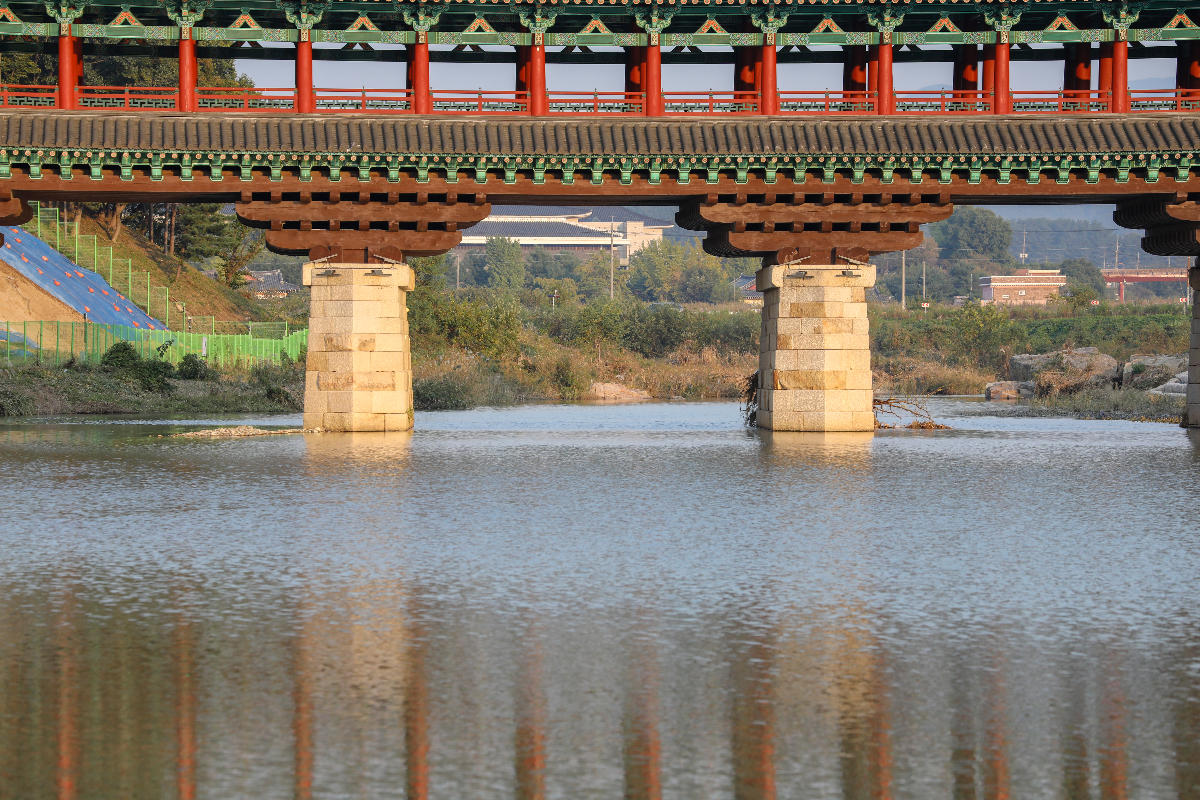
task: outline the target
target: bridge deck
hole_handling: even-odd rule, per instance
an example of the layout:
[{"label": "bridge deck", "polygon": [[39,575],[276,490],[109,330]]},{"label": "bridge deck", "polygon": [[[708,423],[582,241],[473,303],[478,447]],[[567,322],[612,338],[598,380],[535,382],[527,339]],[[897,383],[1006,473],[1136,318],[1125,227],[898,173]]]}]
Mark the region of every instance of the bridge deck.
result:
[{"label": "bridge deck", "polygon": [[0,147],[280,153],[336,153],[561,156],[663,155],[668,156],[743,155],[933,155],[1142,154],[1200,150],[1200,114],[1177,114],[1051,118],[1016,115],[981,119],[839,118],[834,120],[749,117],[725,120],[567,119],[509,119],[475,120],[428,117],[383,118],[339,115],[284,118],[279,115],[32,111],[0,112]]}]

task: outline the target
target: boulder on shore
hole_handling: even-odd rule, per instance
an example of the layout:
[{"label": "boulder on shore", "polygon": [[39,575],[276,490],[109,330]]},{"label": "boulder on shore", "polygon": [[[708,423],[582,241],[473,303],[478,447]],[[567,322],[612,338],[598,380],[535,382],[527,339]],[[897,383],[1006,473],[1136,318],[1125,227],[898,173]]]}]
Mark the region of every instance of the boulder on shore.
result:
[{"label": "boulder on shore", "polygon": [[1148,391],[1149,394],[1185,395],[1187,391],[1188,372],[1185,370],[1176,374],[1168,381]]},{"label": "boulder on shore", "polygon": [[1134,355],[1123,366],[1121,376],[1122,388],[1151,389],[1170,381],[1172,377],[1188,368],[1188,355]]},{"label": "boulder on shore", "polygon": [[1035,384],[1031,381],[998,381],[987,384],[984,391],[985,399],[995,401],[1016,400],[1033,397],[1035,391]]},{"label": "boulder on shore", "polygon": [[1121,365],[1112,357],[1099,352],[1096,347],[1085,347],[1044,354],[1023,354],[1011,356],[1009,366],[1009,376],[1011,380],[1035,383],[1038,396],[1077,392],[1086,389],[1110,386],[1119,379]]}]

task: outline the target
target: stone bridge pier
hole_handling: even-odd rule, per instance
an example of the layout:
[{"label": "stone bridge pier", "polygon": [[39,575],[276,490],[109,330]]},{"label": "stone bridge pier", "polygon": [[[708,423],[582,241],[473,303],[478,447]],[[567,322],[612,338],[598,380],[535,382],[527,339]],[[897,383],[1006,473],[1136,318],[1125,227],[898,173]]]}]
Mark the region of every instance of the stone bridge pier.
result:
[{"label": "stone bridge pier", "polygon": [[870,342],[865,291],[875,283],[875,266],[849,264],[842,266],[798,266],[778,265],[763,267],[756,276],[758,290],[764,293],[760,342],[757,425],[763,428],[782,431],[872,431],[874,427]]},{"label": "stone bridge pier", "polygon": [[406,296],[415,287],[413,270],[407,265],[321,262],[304,265],[304,284],[312,287],[303,422],[305,428],[339,432],[406,431],[413,427],[412,377]]},{"label": "stone bridge pier", "polygon": [[1192,301],[1190,326],[1188,383],[1182,425],[1189,428],[1200,428],[1200,307],[1197,303],[1200,298],[1200,201],[1195,193],[1178,192],[1129,198],[1118,203],[1113,215],[1114,220],[1119,226],[1142,229],[1144,233],[1141,243],[1142,249],[1153,255],[1192,257],[1193,263],[1187,274]]},{"label": "stone bridge pier", "polygon": [[759,427],[778,431],[835,432],[873,431],[874,425],[871,362],[866,293],[875,284],[876,269],[868,260],[877,253],[911,249],[922,242],[921,224],[942,220],[953,212],[948,193],[915,188],[907,191],[769,193],[758,196],[713,194],[684,205],[675,219],[681,226],[706,232],[704,250],[717,256],[759,256],[764,265],[756,274],[757,289],[764,293],[757,390]]}]

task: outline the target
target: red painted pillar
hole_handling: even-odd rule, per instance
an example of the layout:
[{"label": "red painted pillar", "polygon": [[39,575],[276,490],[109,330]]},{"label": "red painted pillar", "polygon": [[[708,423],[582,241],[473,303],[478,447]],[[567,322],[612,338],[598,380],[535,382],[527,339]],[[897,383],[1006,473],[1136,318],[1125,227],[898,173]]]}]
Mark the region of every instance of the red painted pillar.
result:
[{"label": "red painted pillar", "polygon": [[548,99],[546,88],[546,70],[545,47],[540,41],[528,47],[527,76],[527,89],[529,93],[529,111],[532,116],[544,116],[549,114]]},{"label": "red painted pillar", "polygon": [[982,60],[981,81],[981,89],[984,94],[985,100],[990,102],[994,102],[995,81],[995,53],[996,47],[993,43],[983,46]]},{"label": "red painted pillar", "polygon": [[878,111],[879,105],[878,89],[879,87],[879,69],[878,54],[879,50],[878,46],[873,45],[867,47],[867,88],[870,102],[874,104],[874,108]]},{"label": "red painted pillar", "polygon": [[1200,89],[1200,42],[1194,41],[1188,43],[1188,59],[1186,81],[1185,85],[1189,92],[1189,97],[1196,97],[1196,89]]},{"label": "red painted pillar", "polygon": [[58,40],[58,108],[69,109],[77,109],[78,59],[77,50],[78,46],[76,38],[70,31],[70,24],[65,24],[60,27],[60,34]]},{"label": "red painted pillar", "polygon": [[661,52],[660,45],[656,41],[645,48],[643,66],[643,83],[646,94],[645,112],[647,116],[662,116],[665,112],[661,78]]},{"label": "red painted pillar", "polygon": [[1195,95],[1195,90],[1200,88],[1200,42],[1191,41],[1177,42],[1177,60],[1176,83],[1177,92],[1183,97],[1191,97]]},{"label": "red painted pillar", "polygon": [[181,37],[179,43],[179,101],[178,110],[186,112],[194,112],[198,110],[197,95],[197,66],[195,46],[195,41],[191,35],[191,28],[181,28]]},{"label": "red painted pillar", "polygon": [[878,44],[878,54],[876,62],[878,66],[878,113],[886,115],[895,113],[895,99],[893,87],[893,47],[890,42]]},{"label": "red painted pillar", "polygon": [[1097,89],[1100,93],[1100,99],[1107,103],[1111,103],[1111,99],[1113,72],[1113,42],[1101,42],[1099,48],[1097,63]]},{"label": "red painted pillar", "polygon": [[955,53],[955,70],[953,78],[953,89],[957,92],[974,92],[979,90],[979,71],[978,67],[979,55],[978,45],[969,44],[958,46]]},{"label": "red painted pillar", "polygon": [[[431,114],[433,109],[429,72],[429,53],[427,41],[417,41],[407,47],[406,57],[407,61],[407,87],[411,94],[413,111],[418,114]],[[418,37],[423,37],[423,33],[418,31]]]},{"label": "red painted pillar", "polygon": [[628,47],[625,51],[625,92],[630,95],[629,102],[639,104],[643,112],[645,112],[645,88],[644,84],[645,64],[644,47]]},{"label": "red painted pillar", "polygon": [[295,110],[301,113],[315,113],[315,99],[312,72],[312,44],[305,31],[300,30],[301,40],[297,42],[295,65],[295,85],[296,89]]},{"label": "red painted pillar", "polygon": [[519,92],[528,92],[529,88],[529,46],[519,45],[515,47],[515,90]]},{"label": "red painted pillar", "polygon": [[1113,42],[1112,75],[1112,99],[1110,110],[1114,113],[1125,114],[1130,112],[1130,105],[1128,75],[1128,42],[1123,40]]},{"label": "red painted pillar", "polygon": [[867,47],[859,45],[852,45],[844,48],[844,54],[842,92],[862,92],[867,90]]},{"label": "red painted pillar", "polygon": [[994,51],[994,100],[993,111],[997,114],[1008,114],[1012,112],[1012,99],[1010,83],[1010,44],[1006,41],[996,43]]},{"label": "red painted pillar", "polygon": [[[777,50],[773,41],[763,45],[761,50],[759,75],[760,87],[760,114],[773,115],[780,113],[777,78]],[[773,35],[768,34],[773,39]]]},{"label": "red painted pillar", "polygon": [[1091,90],[1091,48],[1090,43],[1077,43],[1065,45],[1064,64],[1064,92],[1086,92]]}]

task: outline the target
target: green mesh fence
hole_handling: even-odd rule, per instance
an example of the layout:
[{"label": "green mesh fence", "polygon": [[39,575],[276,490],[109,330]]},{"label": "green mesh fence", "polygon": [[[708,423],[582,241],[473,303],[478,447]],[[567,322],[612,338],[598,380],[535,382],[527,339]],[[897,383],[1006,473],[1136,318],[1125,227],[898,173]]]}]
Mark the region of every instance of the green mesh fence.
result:
[{"label": "green mesh fence", "polygon": [[200,332],[148,331],[127,326],[79,322],[0,322],[0,364],[34,363],[55,366],[69,361],[98,363],[105,352],[118,341],[126,341],[133,345],[144,358],[160,357],[174,364],[190,353],[195,353],[212,365],[222,367],[249,366],[255,363],[278,361],[284,353],[297,361],[307,346],[307,330],[294,331],[284,336],[255,336],[248,334],[216,334]]},{"label": "green mesh fence", "polygon": [[42,205],[35,201],[30,201],[35,217],[24,227],[75,263],[100,274],[114,287],[149,315],[160,320],[169,327],[171,323],[171,306],[168,286],[153,285],[149,272],[133,270],[132,260],[116,257],[112,247],[100,244],[95,235],[81,233],[73,221],[64,219],[56,207]]}]

